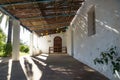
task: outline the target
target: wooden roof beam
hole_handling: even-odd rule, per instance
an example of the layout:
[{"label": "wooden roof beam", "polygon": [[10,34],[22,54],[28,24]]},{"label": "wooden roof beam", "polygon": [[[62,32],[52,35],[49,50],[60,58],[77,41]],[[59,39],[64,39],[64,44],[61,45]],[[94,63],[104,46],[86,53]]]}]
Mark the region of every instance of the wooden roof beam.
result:
[{"label": "wooden roof beam", "polygon": [[[41,31],[50,30],[57,29],[55,28],[41,28],[43,29],[38,29],[33,31],[39,31],[37,32]],[[65,26],[61,26],[63,27],[58,27],[58,29],[62,29],[67,27]]]},{"label": "wooden roof beam", "polygon": [[[40,7],[37,6],[33,7],[35,6],[31,7],[27,7],[17,8],[16,6],[16,9],[20,10],[24,9],[22,10],[27,9],[35,9]],[[41,10],[47,10],[56,9],[54,7],[41,7]],[[64,5],[66,6],[59,6],[58,9],[69,8],[72,6],[66,5],[68,6]],[[15,10],[11,7],[9,6],[4,8],[7,8],[5,9],[11,10]],[[78,5],[71,5],[74,7],[79,7],[83,4],[82,3]],[[1,5],[0,4],[0,6],[1,6]]]},{"label": "wooden roof beam", "polygon": [[2,7],[1,6],[0,4],[0,11],[12,18],[14,19],[18,19],[16,17],[11,14]]},{"label": "wooden roof beam", "polygon": [[60,24],[62,25],[57,26],[59,25],[55,26],[48,26],[40,28],[39,26],[38,28],[36,27],[29,28],[34,31],[35,31],[39,30],[38,31],[42,29],[53,28],[57,28],[55,29],[65,26],[69,26],[69,24],[62,24],[64,25]]},{"label": "wooden roof beam", "polygon": [[[17,18],[8,12],[2,7],[0,5],[0,11],[7,15],[13,19],[19,20],[17,19],[19,18]],[[22,26],[31,32],[30,28],[29,30],[25,25],[24,27],[21,23]]]},{"label": "wooden roof beam", "polygon": [[38,1],[30,1],[18,2],[6,3],[0,4],[1,6],[5,7],[13,5],[22,5],[35,3],[40,3],[47,2],[56,1],[54,0],[42,0]]},{"label": "wooden roof beam", "polygon": [[[34,25],[35,28],[36,27],[38,28],[44,26],[49,26],[61,24],[66,24],[67,23],[67,24],[71,22],[62,22],[60,23],[47,24],[38,25]],[[30,26],[28,27],[34,27],[32,26]]]},{"label": "wooden roof beam", "polygon": [[[38,8],[39,7],[35,7],[25,8],[16,8],[15,10],[11,7],[7,7],[9,8],[5,8],[9,11],[15,11],[19,10],[17,11],[26,10],[30,10]],[[56,8],[59,10],[63,10],[64,8],[68,9],[72,6],[68,6],[64,7],[63,6]],[[80,6],[81,5],[73,5],[73,9],[72,7],[73,10],[77,10]],[[48,10],[54,10],[54,8],[41,8],[41,10],[47,11]]]},{"label": "wooden roof beam", "polygon": [[75,13],[71,13],[73,14],[65,14],[52,16],[41,16],[31,17],[21,18],[18,19],[22,20],[26,20],[33,19],[46,18],[55,18],[57,16],[58,17],[62,17],[73,16],[77,14]]},{"label": "wooden roof beam", "polygon": [[[54,28],[53,30],[41,31],[36,31],[36,33],[40,36],[44,36],[53,34],[60,33],[62,30],[62,32],[66,32],[66,29],[61,29],[61,30],[56,32],[56,30]],[[46,34],[47,31],[48,34]],[[41,33],[42,33],[42,34],[41,35]]]}]

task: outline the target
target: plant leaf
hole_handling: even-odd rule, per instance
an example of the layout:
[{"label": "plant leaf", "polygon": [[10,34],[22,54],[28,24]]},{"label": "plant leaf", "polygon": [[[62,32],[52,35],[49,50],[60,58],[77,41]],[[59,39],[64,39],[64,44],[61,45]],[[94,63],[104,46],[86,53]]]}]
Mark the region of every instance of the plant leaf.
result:
[{"label": "plant leaf", "polygon": [[108,58],[105,58],[104,60],[107,65],[108,63]]},{"label": "plant leaf", "polygon": [[113,60],[113,56],[109,54],[107,54],[110,59]]}]

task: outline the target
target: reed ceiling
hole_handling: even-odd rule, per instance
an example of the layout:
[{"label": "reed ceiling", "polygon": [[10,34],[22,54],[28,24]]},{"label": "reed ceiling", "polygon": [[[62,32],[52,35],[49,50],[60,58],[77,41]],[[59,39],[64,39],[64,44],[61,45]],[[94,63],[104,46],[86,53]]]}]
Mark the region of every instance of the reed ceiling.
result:
[{"label": "reed ceiling", "polygon": [[70,23],[77,11],[82,4],[82,2],[85,0],[0,0],[0,7],[6,11],[11,15],[15,17],[16,19],[20,20],[21,24],[25,26],[30,30],[36,32],[37,34],[42,36],[42,35],[58,33],[59,32],[64,32],[66,31],[66,27],[69,26]]}]

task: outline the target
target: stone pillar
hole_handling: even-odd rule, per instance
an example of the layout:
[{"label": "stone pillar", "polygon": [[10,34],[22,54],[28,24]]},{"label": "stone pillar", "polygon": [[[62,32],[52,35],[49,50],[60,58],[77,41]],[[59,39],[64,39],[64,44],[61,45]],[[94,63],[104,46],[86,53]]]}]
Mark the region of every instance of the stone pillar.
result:
[{"label": "stone pillar", "polygon": [[13,41],[12,48],[13,46],[12,55],[12,59],[15,60],[19,60],[19,51],[20,37],[20,22],[17,20],[13,20]]},{"label": "stone pillar", "polygon": [[33,54],[33,32],[31,32],[30,37],[30,56],[34,55]]}]

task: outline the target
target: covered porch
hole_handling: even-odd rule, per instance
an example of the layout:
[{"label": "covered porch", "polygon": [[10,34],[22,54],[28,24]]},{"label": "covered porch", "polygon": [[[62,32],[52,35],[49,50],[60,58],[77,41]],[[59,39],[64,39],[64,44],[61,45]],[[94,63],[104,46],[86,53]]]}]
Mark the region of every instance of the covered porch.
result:
[{"label": "covered porch", "polygon": [[[7,42],[12,44],[12,54],[10,59],[6,58],[1,58],[0,63],[0,79],[5,80],[17,80],[22,78],[22,80],[110,80],[108,79],[115,80],[120,80],[120,44],[120,29],[119,25],[120,19],[120,11],[119,0],[106,0],[49,0],[1,0],[0,3],[0,16],[3,14],[9,16],[8,34],[8,38]],[[21,57],[19,53],[20,37],[20,26],[24,27],[30,34],[29,40],[26,36],[26,39],[30,41],[29,47],[30,49],[29,56]],[[94,61],[95,59],[102,64],[95,65]],[[105,60],[101,62],[99,59]],[[104,56],[105,53],[108,56]],[[25,36],[24,34],[21,36]],[[111,48],[113,51],[112,53]]]}]

